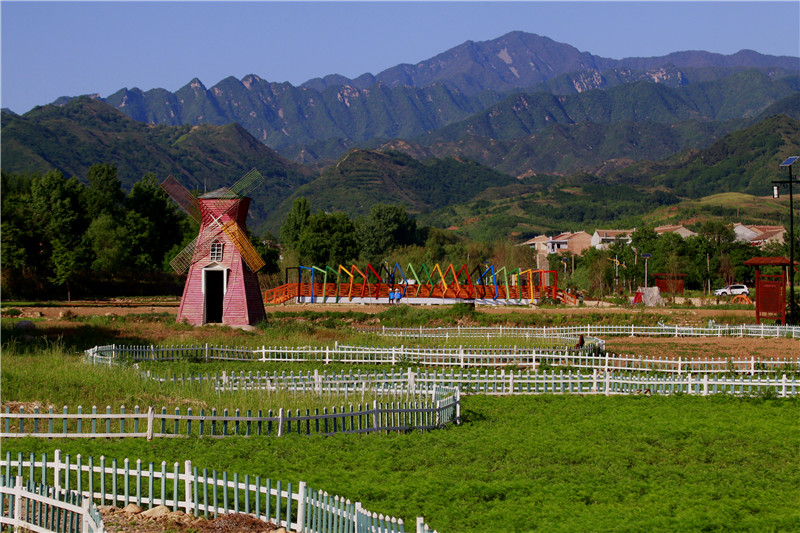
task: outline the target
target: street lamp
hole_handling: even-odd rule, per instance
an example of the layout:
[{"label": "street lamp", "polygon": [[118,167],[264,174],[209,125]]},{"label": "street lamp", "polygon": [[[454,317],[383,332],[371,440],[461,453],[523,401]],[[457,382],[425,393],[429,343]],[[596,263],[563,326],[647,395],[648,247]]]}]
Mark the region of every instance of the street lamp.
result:
[{"label": "street lamp", "polygon": [[796,324],[798,318],[794,294],[794,225],[793,221],[794,217],[793,206],[793,184],[800,184],[799,180],[793,180],[792,173],[792,166],[800,157],[800,156],[790,156],[779,167],[788,167],[789,173],[788,180],[780,180],[772,181],[773,185],[773,198],[779,198],[779,187],[783,186],[788,188],[789,194],[789,257],[790,262],[789,269],[789,287],[790,291],[789,320],[790,324]]},{"label": "street lamp", "polygon": [[641,255],[645,260],[645,277],[644,281],[645,287],[646,289],[648,286],[648,262],[652,255],[651,253],[642,253]]}]

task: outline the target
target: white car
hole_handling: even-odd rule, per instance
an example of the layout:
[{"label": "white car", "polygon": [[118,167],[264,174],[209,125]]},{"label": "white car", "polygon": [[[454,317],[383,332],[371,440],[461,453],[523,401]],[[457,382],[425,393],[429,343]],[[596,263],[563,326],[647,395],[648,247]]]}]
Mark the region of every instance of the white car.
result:
[{"label": "white car", "polygon": [[734,295],[748,295],[749,297],[750,291],[746,285],[738,284],[733,284],[720,289],[718,289],[713,293],[717,296],[721,296],[725,295],[729,296]]}]

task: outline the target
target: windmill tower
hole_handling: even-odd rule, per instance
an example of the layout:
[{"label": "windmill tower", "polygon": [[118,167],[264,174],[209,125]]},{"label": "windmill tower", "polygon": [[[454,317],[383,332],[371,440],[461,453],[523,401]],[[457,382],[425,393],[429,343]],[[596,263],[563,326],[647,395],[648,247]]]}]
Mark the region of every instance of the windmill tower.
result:
[{"label": "windmill tower", "polygon": [[188,272],[177,320],[195,325],[210,323],[220,323],[233,326],[252,325],[266,318],[256,273],[265,263],[250,243],[245,229],[250,200],[246,195],[263,183],[264,177],[254,168],[231,187],[218,189],[196,198],[171,175],[160,185],[184,211],[201,224],[198,236],[169,263],[178,274]]}]

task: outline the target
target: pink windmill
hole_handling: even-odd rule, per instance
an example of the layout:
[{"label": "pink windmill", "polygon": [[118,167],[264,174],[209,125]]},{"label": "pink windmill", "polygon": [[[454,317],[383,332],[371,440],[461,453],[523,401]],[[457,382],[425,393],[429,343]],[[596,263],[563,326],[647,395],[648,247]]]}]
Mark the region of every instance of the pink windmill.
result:
[{"label": "pink windmill", "polygon": [[250,199],[246,195],[263,183],[264,177],[254,168],[231,187],[218,189],[198,197],[194,196],[171,175],[160,185],[184,211],[201,224],[198,236],[169,263],[178,274],[188,272],[177,320],[195,325],[218,323],[233,326],[253,325],[266,318],[256,273],[265,263],[250,243],[246,231],[246,220]]}]

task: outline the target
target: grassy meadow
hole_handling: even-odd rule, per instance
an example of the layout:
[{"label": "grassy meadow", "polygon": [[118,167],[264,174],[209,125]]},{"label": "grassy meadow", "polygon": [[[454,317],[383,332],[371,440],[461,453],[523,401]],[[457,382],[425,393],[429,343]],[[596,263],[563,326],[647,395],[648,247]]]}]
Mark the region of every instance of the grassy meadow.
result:
[{"label": "grassy meadow", "polygon": [[[464,397],[462,425],[425,433],[374,435],[300,436],[163,439],[150,442],[132,439],[3,439],[2,453],[62,451],[85,456],[172,462],[191,459],[195,466],[298,482],[361,502],[372,511],[404,518],[410,532],[417,515],[442,533],[561,531],[800,531],[800,403],[799,399],[672,396],[593,397],[544,395],[528,397]],[[11,328],[16,319],[3,319],[0,388],[3,406],[13,402],[60,406],[202,406],[219,408],[272,409],[293,405],[319,408],[341,404],[342,398],[262,394],[220,395],[202,387],[163,385],[141,380],[133,369],[87,366],[77,352],[94,345],[116,343],[163,343],[195,337],[225,345],[367,341],[349,331],[349,326],[378,319],[385,325],[451,325],[472,318],[470,310],[457,308],[390,310],[383,314],[329,313],[274,316],[254,333],[219,328],[186,328],[163,316],[135,315],[78,319],[57,326],[34,319],[38,328],[22,333]],[[179,363],[149,367],[162,373],[201,370],[197,364]],[[511,316],[473,320],[554,322],[552,318],[515,318]],[[301,370],[293,364],[258,365],[257,370]],[[638,314],[635,323],[656,323],[659,318]],[[209,373],[243,366],[214,363]],[[604,314],[605,323],[622,319]],[[319,370],[345,370],[318,365]]]}]

